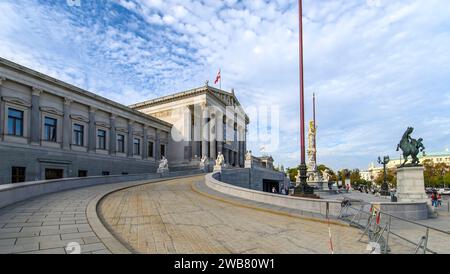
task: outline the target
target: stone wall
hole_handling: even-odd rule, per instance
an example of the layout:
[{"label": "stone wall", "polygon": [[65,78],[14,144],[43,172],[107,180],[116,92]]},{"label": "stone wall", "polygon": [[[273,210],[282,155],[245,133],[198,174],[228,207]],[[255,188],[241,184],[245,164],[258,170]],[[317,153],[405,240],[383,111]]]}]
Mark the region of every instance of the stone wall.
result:
[{"label": "stone wall", "polygon": [[81,178],[71,178],[56,180],[31,182],[14,184],[0,185],[0,208],[43,195],[68,190],[104,184],[110,184],[123,182],[148,180],[160,178],[168,178],[201,174],[200,170],[196,170],[192,171],[170,172],[162,176],[159,174],[144,174],[130,175],[104,176]]},{"label": "stone wall", "polygon": [[219,181],[221,176],[220,173],[215,173],[206,175],[206,182],[207,186],[222,193],[241,198],[288,208],[295,209],[326,216],[327,206],[329,207],[329,216],[338,217],[341,209],[341,202],[334,200],[325,200],[309,199],[272,194],[240,187]]},{"label": "stone wall", "polygon": [[280,184],[280,189],[277,191],[280,193],[282,187],[290,182],[286,182],[286,178],[284,173],[261,167],[252,166],[252,168],[238,169],[223,169],[220,175],[220,181],[236,186],[254,190],[263,191],[263,181],[266,180],[278,181]]}]

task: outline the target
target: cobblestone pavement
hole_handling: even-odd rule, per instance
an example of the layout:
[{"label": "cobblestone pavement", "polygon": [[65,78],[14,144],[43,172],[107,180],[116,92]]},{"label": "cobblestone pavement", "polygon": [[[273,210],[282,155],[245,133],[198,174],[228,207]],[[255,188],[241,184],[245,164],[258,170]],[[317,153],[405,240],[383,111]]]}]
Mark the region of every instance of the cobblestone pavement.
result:
[{"label": "cobblestone pavement", "polygon": [[[99,207],[99,212],[115,236],[139,253],[164,254],[185,253],[189,254],[222,253],[244,254],[277,253],[330,253],[328,224],[267,212],[212,199],[192,190],[192,185],[204,180],[203,176],[186,179],[178,179],[160,183],[135,187],[113,193],[103,199]],[[338,225],[331,225],[335,253],[367,253],[365,244],[357,241],[360,231],[352,228]]]}]

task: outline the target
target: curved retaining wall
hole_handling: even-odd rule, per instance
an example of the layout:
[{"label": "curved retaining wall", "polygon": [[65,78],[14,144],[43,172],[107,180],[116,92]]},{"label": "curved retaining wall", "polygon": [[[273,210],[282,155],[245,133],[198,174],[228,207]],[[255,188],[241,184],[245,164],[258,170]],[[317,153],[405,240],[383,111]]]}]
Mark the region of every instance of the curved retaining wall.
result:
[{"label": "curved retaining wall", "polygon": [[341,209],[341,202],[334,200],[322,200],[302,198],[288,196],[284,196],[252,190],[231,185],[219,181],[220,173],[215,173],[213,174],[207,174],[205,178],[206,185],[211,188],[222,193],[241,198],[288,208],[319,214],[326,216],[327,208],[327,204],[329,207],[329,216],[338,217]]},{"label": "curved retaining wall", "polygon": [[163,176],[154,173],[150,174],[100,176],[96,177],[74,178],[68,178],[56,180],[40,181],[22,183],[14,184],[0,185],[0,208],[32,198],[47,194],[68,190],[104,184],[110,184],[122,182],[126,182],[148,180],[162,178],[170,178],[172,177],[194,175],[203,173],[198,170],[192,170],[190,171],[170,172]]}]

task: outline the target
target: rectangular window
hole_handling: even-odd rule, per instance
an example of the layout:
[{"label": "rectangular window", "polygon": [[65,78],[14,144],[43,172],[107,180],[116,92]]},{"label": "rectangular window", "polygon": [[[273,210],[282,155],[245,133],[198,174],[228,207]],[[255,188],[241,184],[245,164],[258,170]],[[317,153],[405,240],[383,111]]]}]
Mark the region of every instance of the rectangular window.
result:
[{"label": "rectangular window", "polygon": [[120,135],[117,135],[117,140],[118,152],[120,153],[124,153],[125,151],[125,137],[126,136],[118,134]]},{"label": "rectangular window", "polygon": [[165,156],[163,157],[167,156],[165,154],[165,145],[162,145],[160,146],[161,150],[161,157]]},{"label": "rectangular window", "polygon": [[74,136],[74,145],[79,146],[84,146],[84,125],[74,124],[74,130],[73,128]]},{"label": "rectangular window", "polygon": [[102,174],[102,176],[109,176],[110,174],[110,172],[108,171],[103,171]]},{"label": "rectangular window", "polygon": [[133,154],[136,155],[140,155],[140,139],[136,138],[135,138],[133,142]]},{"label": "rectangular window", "polygon": [[9,135],[18,136],[23,136],[23,130],[24,116],[24,112],[16,109],[9,108],[8,113],[8,133]]},{"label": "rectangular window", "polygon": [[97,137],[97,143],[98,141],[97,147],[98,149],[105,150],[106,148],[106,131],[104,130],[98,130]]},{"label": "rectangular window", "polygon": [[78,177],[87,177],[88,172],[85,170],[79,170],[78,173]]},{"label": "rectangular window", "polygon": [[153,142],[149,142],[148,145],[148,157],[153,158],[154,158],[154,144]]},{"label": "rectangular window", "polygon": [[26,167],[12,167],[12,170],[11,183],[16,183],[25,182]]},{"label": "rectangular window", "polygon": [[52,180],[59,179],[63,178],[64,169],[45,169],[45,180]]},{"label": "rectangular window", "polygon": [[45,116],[44,131],[44,140],[46,141],[53,142],[57,142],[57,120],[52,118],[46,117]]}]

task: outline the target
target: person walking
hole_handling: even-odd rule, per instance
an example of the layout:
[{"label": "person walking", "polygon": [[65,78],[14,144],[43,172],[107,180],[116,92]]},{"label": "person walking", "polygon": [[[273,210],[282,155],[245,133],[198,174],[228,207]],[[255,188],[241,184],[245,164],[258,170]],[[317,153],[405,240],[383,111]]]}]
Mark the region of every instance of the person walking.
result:
[{"label": "person walking", "polygon": [[432,207],[436,207],[437,195],[436,191],[435,193],[434,191],[431,196]]},{"label": "person walking", "polygon": [[439,192],[437,198],[437,206],[440,207],[442,206],[442,196]]}]

